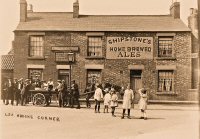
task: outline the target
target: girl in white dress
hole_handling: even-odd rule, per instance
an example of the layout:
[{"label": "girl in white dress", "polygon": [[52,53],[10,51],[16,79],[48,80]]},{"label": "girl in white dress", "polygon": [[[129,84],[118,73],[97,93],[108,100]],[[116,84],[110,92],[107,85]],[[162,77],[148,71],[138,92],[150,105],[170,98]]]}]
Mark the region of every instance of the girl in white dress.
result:
[{"label": "girl in white dress", "polygon": [[115,117],[117,117],[114,115],[115,109],[118,105],[118,97],[113,87],[113,91],[111,88],[111,104],[110,104],[112,111],[112,116]]},{"label": "girl in white dress", "polygon": [[104,114],[106,109],[107,114],[108,112],[108,108],[110,104],[111,98],[111,94],[109,93],[109,89],[107,88],[104,90],[106,94],[105,93],[104,100]]},{"label": "girl in white dress", "polygon": [[148,100],[147,90],[143,88],[141,89],[139,89],[138,92],[140,95],[140,99],[138,105],[139,103],[139,108],[141,111],[141,115],[140,119],[148,120],[147,119],[146,111],[147,107],[147,98]]}]

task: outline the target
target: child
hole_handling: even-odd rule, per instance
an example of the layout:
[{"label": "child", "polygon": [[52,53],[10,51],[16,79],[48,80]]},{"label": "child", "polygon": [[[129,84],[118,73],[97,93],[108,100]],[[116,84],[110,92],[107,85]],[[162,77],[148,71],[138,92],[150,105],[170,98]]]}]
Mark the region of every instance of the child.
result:
[{"label": "child", "polygon": [[141,89],[138,90],[138,91],[140,95],[140,99],[138,105],[139,103],[139,108],[141,111],[141,115],[140,119],[148,120],[147,119],[146,111],[147,107],[147,96],[148,98],[147,94],[147,90],[143,88]]},{"label": "child", "polygon": [[106,109],[107,113],[108,113],[108,108],[110,104],[111,98],[111,94],[110,96],[109,89],[107,88],[104,90],[106,94],[105,93],[104,100],[104,114]]},{"label": "child", "polygon": [[111,101],[112,115],[113,117],[117,117],[114,115],[115,110],[116,109],[114,108],[118,106],[118,97],[114,89],[115,88],[111,88],[111,92],[110,90],[111,96]]}]

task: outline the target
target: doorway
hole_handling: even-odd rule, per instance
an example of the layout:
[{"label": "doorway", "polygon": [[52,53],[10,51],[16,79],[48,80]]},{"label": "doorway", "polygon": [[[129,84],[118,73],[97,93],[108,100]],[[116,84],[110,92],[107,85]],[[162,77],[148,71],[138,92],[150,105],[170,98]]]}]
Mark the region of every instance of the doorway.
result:
[{"label": "doorway", "polygon": [[[142,70],[131,70],[130,73],[130,86],[133,91],[136,92],[138,91],[138,89],[142,88],[143,84],[142,86]],[[136,104],[139,100],[140,98],[140,97],[138,93],[135,93],[135,99],[134,100]]]},{"label": "doorway", "polygon": [[60,80],[64,80],[65,81],[68,86],[69,84],[70,80],[69,82],[70,75],[70,71],[68,70],[59,70],[58,73],[58,79]]}]

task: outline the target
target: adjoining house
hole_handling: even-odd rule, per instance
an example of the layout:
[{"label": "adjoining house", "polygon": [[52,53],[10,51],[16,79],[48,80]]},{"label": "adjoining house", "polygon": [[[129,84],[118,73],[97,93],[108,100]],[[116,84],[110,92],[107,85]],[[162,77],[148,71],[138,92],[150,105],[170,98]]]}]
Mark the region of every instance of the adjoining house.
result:
[{"label": "adjoining house", "polygon": [[37,78],[44,80],[51,78],[56,82],[57,79],[64,79],[69,85],[71,80],[76,80],[80,88],[82,94],[88,82],[113,83],[120,86],[125,86],[130,83],[132,89],[136,90],[141,87],[145,87],[150,89],[149,100],[197,100],[197,93],[189,91],[193,85],[192,59],[191,54],[193,53],[192,46],[192,32],[183,22],[180,18],[180,2],[175,2],[170,6],[170,15],[83,15],[79,13],[79,3],[77,0],[73,5],[73,12],[34,12],[32,5],[28,11],[26,0],[20,0],[20,21],[14,32],[15,38],[13,43],[14,55],[14,78],[29,78],[33,80]]}]

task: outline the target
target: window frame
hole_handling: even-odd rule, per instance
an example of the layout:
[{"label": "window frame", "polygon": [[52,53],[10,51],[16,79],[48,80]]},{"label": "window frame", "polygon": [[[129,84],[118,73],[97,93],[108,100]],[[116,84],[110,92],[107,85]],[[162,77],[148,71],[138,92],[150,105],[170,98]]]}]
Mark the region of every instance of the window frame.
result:
[{"label": "window frame", "polygon": [[44,69],[40,68],[28,68],[28,78],[32,80],[30,81],[33,81],[33,79],[30,74],[30,71],[33,70],[37,70],[41,71],[41,75],[42,73],[40,81],[41,80],[42,82],[44,74]]},{"label": "window frame", "polygon": [[88,77],[90,71],[91,72],[98,72],[99,76],[99,80],[98,80],[95,82],[93,83],[101,83],[102,81],[102,70],[100,69],[87,69],[86,78],[86,84],[90,83],[89,82],[89,75]]},{"label": "window frame", "polygon": [[[93,35],[95,36],[87,36],[87,57],[98,58],[102,58],[103,56],[103,36],[99,35],[100,36]],[[101,49],[100,54],[101,55],[90,55],[89,52],[90,54],[89,48],[90,50],[90,47],[95,47],[93,48],[97,47],[102,47],[98,49]],[[101,40],[101,42],[96,42],[99,43],[101,43],[101,46],[100,45],[98,46],[91,46],[93,45],[90,46],[90,38],[95,39],[96,38],[100,38]],[[96,43],[95,41],[91,43]],[[93,53],[97,52],[99,51],[96,51]]]},{"label": "window frame", "polygon": [[[174,46],[175,48],[174,41],[174,36],[158,36],[158,44],[157,42],[158,46],[157,53],[158,58],[173,58],[175,57],[174,53],[175,55],[174,51],[175,49]],[[161,47],[160,49],[161,45],[160,47],[160,41],[171,41],[172,43],[171,42],[172,47],[171,45],[171,52],[172,50],[171,55],[161,55],[160,52]],[[167,39],[165,40],[159,40],[161,39]],[[169,46],[170,45],[166,46],[169,47]]]},{"label": "window frame", "polygon": [[[163,94],[174,94],[175,90],[175,71],[173,70],[158,70],[157,75],[157,82],[158,80],[157,85],[157,94],[160,94],[158,93]],[[172,88],[168,91],[167,92],[166,87],[167,86],[163,85],[164,86],[162,87],[166,89],[160,90],[160,73],[163,72],[164,73],[165,71],[165,75],[167,72],[169,75],[170,71],[172,73],[171,77],[172,75],[171,80],[172,80],[171,83],[171,87],[169,88]],[[170,78],[166,78],[166,74],[164,80],[169,79]],[[162,81],[164,82],[166,81]],[[164,84],[166,83],[162,83]]]},{"label": "window frame", "polygon": [[[44,35],[30,35],[29,38],[29,46],[28,57],[31,58],[44,58],[44,47],[45,39]],[[42,45],[40,46],[33,46],[32,43],[34,41],[31,41],[31,38],[34,37],[37,39],[37,37],[41,37],[42,39],[42,41],[37,42],[39,41],[35,41],[36,44],[42,43]],[[34,47],[42,47],[37,49],[41,49],[41,52],[38,52],[42,54],[40,55],[35,55],[33,51],[33,55],[31,55],[31,54],[33,50],[31,49]]]}]

